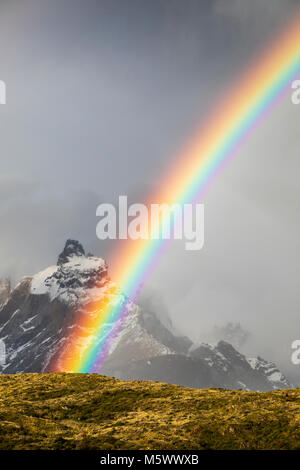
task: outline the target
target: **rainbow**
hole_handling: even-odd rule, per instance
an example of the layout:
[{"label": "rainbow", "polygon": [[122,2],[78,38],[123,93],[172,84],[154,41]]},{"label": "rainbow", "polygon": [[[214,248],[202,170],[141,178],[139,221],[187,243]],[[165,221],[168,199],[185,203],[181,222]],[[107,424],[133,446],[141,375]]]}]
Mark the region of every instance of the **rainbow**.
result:
[{"label": "rainbow", "polygon": [[[163,190],[151,195],[149,201],[183,204],[199,200],[208,186],[276,105],[290,90],[292,81],[300,71],[300,10],[275,39],[268,46],[262,54],[254,60],[227,92],[224,99],[218,102],[196,135],[178,157],[172,171],[168,171],[161,183]],[[71,341],[64,346],[64,350],[68,349],[68,354],[60,356],[60,361],[56,360],[51,369],[69,372],[99,372],[110,348],[127,315],[130,302],[135,301],[140,287],[150,274],[166,248],[166,240],[139,240],[120,247],[113,255],[117,269],[115,280],[117,284],[126,295],[114,305],[109,300],[102,300],[96,307],[97,314],[92,317],[81,312],[78,322],[81,328],[92,332],[92,336],[88,336],[79,355]]]}]

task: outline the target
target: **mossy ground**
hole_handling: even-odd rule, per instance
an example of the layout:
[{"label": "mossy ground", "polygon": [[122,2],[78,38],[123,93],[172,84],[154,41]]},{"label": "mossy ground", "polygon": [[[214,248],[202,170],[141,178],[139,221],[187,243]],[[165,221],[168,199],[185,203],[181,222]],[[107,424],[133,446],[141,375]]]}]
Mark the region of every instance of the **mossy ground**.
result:
[{"label": "mossy ground", "polygon": [[0,375],[0,449],[123,449],[165,450],[224,449],[300,449],[300,389],[261,393],[215,389],[197,390],[159,383],[147,382],[125,382],[94,374],[18,374],[16,375]]}]

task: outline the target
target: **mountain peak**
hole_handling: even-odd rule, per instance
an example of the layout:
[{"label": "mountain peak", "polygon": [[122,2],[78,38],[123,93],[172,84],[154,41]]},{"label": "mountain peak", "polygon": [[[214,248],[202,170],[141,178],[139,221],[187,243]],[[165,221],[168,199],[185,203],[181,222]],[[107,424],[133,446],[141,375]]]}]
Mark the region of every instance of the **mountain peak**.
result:
[{"label": "mountain peak", "polygon": [[82,245],[77,240],[69,239],[68,239],[63,250],[59,255],[57,265],[59,266],[68,262],[69,262],[72,257],[76,257],[85,256],[85,251]]}]

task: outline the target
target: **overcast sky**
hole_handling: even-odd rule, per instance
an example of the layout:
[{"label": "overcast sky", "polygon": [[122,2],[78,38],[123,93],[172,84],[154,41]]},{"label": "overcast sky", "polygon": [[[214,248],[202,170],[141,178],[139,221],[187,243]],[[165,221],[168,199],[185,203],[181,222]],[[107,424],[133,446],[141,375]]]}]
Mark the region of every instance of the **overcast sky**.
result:
[{"label": "overcast sky", "polygon": [[[299,1],[293,0],[47,0],[2,0],[0,8],[0,79],[7,83],[7,106],[0,106],[0,225],[0,276],[11,275],[15,281],[21,276],[33,273],[56,261],[57,255],[68,237],[76,238],[96,254],[109,257],[109,247],[96,239],[95,208],[101,202],[113,202],[122,194],[143,199],[159,182],[166,169],[174,164],[177,153],[208,113],[214,97],[220,95],[292,14]],[[299,306],[299,212],[300,190],[299,133],[300,109],[287,98],[273,113],[215,182],[205,197],[205,247],[198,253],[185,251],[181,243],[174,243],[157,269],[147,288],[154,297],[160,298],[178,328],[197,341],[208,338],[212,326],[238,320],[252,335],[244,351],[250,354],[260,354],[279,363],[295,381],[300,381],[300,369],[290,364],[290,343],[300,335]]]}]

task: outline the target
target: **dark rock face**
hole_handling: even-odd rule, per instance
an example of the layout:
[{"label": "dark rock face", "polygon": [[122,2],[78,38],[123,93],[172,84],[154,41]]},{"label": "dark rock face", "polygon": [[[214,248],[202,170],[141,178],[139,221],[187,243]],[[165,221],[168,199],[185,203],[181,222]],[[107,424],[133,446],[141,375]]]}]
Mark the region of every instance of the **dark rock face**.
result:
[{"label": "dark rock face", "polygon": [[56,299],[50,303],[46,294],[37,296],[30,294],[30,279],[24,279],[13,292],[11,297],[0,313],[0,334],[5,344],[6,350],[6,363],[3,372],[8,373],[31,372],[39,372],[43,371],[47,363],[49,352],[54,348],[61,338],[61,330],[63,323],[73,315],[67,306]]},{"label": "dark rock face", "polygon": [[[95,306],[99,300],[105,298],[107,302],[124,301],[124,296],[110,280],[105,260],[86,254],[80,242],[68,240],[56,266],[50,267],[32,277],[23,278],[18,286],[10,292],[4,304],[0,308],[0,340],[5,343],[6,355],[5,363],[0,365],[0,372],[7,373],[50,371],[53,360],[63,371],[64,358],[74,354],[80,354],[83,342],[93,331],[82,331],[77,319],[82,315],[95,315]],[[134,304],[128,304],[128,314],[124,323],[120,324],[120,332],[113,342],[101,373],[125,379],[145,379],[162,381],[192,387],[222,387],[234,389],[267,390],[292,387],[275,365],[260,358],[248,358],[241,354],[228,342],[220,341],[215,347],[207,344],[194,345],[188,337],[175,335],[159,320],[159,313],[143,311]],[[63,348],[69,343],[73,345],[70,350]],[[104,328],[103,335],[108,332]]]},{"label": "dark rock face", "polygon": [[193,343],[188,337],[182,336],[176,336],[169,331],[156,316],[148,312],[141,311],[139,321],[142,327],[153,336],[156,340],[160,342],[166,346],[180,354],[186,354]]},{"label": "dark rock face", "polygon": [[68,262],[72,257],[77,256],[75,257],[85,256],[85,251],[83,247],[78,241],[70,239],[68,239],[63,250],[59,255],[57,265],[61,265]]},{"label": "dark rock face", "polygon": [[[276,381],[269,381],[266,374],[261,374],[259,370],[251,366],[250,360],[236,350],[228,343],[224,341],[220,341],[214,349],[210,345],[202,344],[191,352],[191,357],[196,360],[202,360],[212,367],[212,380],[223,383],[225,388],[232,389],[236,389],[236,388],[266,391],[270,389],[270,384],[271,382],[272,388],[277,388]],[[286,388],[290,385],[286,379],[282,376],[280,386],[279,388]]]}]

